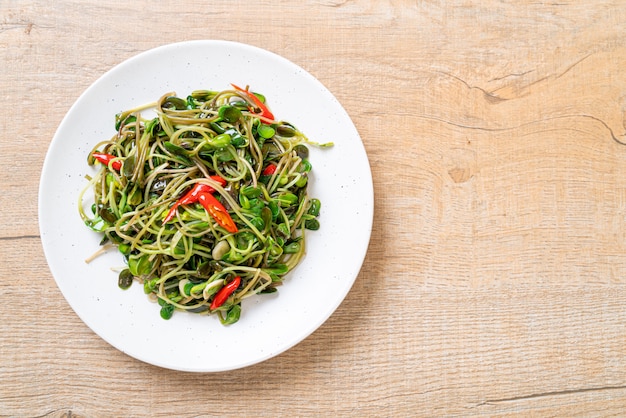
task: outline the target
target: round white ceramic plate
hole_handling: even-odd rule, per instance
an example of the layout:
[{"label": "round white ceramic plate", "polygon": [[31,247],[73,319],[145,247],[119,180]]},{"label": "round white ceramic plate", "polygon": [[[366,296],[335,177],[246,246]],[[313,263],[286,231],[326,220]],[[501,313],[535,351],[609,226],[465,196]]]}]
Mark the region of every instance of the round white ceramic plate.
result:
[{"label": "round white ceramic plate", "polygon": [[[39,190],[39,222],[44,251],[52,273],[64,297],[82,320],[103,339],[126,354],[151,364],[175,370],[205,372],[230,370],[254,364],[278,355],[306,338],[328,319],[344,299],[358,275],[368,247],[373,217],[373,191],[371,171],[362,142],[350,118],[335,97],[317,80],[303,69],[278,55],[244,44],[222,41],[193,41],[163,46],[140,54],[120,64],[102,76],[80,96],[62,121],[51,143],[44,163]],[[85,176],[95,170],[86,164],[87,154],[98,141],[110,138],[114,133],[114,114],[153,101],[166,92],[175,92],[183,98],[195,89],[229,89],[230,82],[264,93],[276,118],[292,122],[314,142],[334,142],[335,147],[327,149],[311,148],[310,157],[313,168],[308,194],[321,200],[320,229],[307,234],[307,253],[305,259],[288,277],[277,293],[249,298],[243,302],[241,320],[232,326],[222,326],[217,317],[178,312],[168,321],[161,319],[158,305],[150,301],[137,283],[124,292],[117,286],[117,274],[111,268],[123,266],[122,256],[114,250],[88,264],[84,260],[98,249],[100,236],[86,228],[77,213],[77,197],[86,182]]]}]

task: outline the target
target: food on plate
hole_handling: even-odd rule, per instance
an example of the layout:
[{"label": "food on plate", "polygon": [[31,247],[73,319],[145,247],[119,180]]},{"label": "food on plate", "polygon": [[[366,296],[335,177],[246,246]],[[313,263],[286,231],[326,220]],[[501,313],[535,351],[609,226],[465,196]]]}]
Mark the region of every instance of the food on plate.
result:
[{"label": "food on plate", "polygon": [[102,235],[101,248],[93,257],[115,246],[126,260],[119,272],[118,285],[125,290],[135,282],[141,282],[145,292],[159,303],[161,317],[168,320],[177,309],[200,314],[217,314],[224,325],[239,321],[242,300],[252,295],[276,292],[287,274],[299,264],[306,252],[306,231],[319,229],[320,200],[308,195],[308,184],[312,168],[309,158],[309,146],[332,146],[310,142],[294,125],[276,118],[267,104],[264,95],[233,85],[228,89],[220,91],[196,90],[184,98],[172,93],[165,94],[155,102],[119,113],[115,118],[115,134],[111,139],[100,142],[89,152],[88,163],[99,170],[87,177],[88,183],[79,196],[79,213],[86,225]]}]

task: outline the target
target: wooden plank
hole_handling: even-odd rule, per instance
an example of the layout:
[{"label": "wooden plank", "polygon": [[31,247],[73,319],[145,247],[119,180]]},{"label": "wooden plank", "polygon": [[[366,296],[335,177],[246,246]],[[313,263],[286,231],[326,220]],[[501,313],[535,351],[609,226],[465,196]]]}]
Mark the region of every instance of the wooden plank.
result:
[{"label": "wooden plank", "polygon": [[[0,416],[136,416],[621,416],[626,408],[626,216],[626,122],[626,51],[623,30],[626,7],[618,1],[589,4],[474,2],[451,4],[399,0],[276,2],[176,2],[15,2],[0,2],[0,85],[5,111],[0,112],[0,253],[4,263],[0,294]],[[318,77],[339,99],[358,127],[369,156],[375,185],[375,221],[368,256],[353,289],[334,315],[310,337],[282,355],[249,368],[218,374],[181,373],[146,365],[114,349],[92,332],[73,312],[54,283],[42,253],[37,222],[37,190],[43,157],[59,122],[77,97],[101,74],[130,56],[163,43],[202,38],[228,39],[253,44],[285,56]]]}]

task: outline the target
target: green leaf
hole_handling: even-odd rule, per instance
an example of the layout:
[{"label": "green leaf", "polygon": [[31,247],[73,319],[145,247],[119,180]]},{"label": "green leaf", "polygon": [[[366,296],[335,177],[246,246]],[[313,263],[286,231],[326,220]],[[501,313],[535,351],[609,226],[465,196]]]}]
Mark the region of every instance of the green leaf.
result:
[{"label": "green leaf", "polygon": [[272,220],[276,220],[278,218],[280,211],[278,203],[274,200],[271,200],[268,204],[268,206],[271,211],[272,216]]},{"label": "green leaf", "polygon": [[308,182],[308,177],[305,175],[303,175],[296,181],[295,186],[301,188],[305,186]]},{"label": "green leaf", "polygon": [[231,136],[226,133],[225,133],[217,135],[210,140],[208,141],[208,145],[218,149],[222,149],[231,144]]},{"label": "green leaf", "polygon": [[309,157],[309,150],[306,146],[302,144],[299,144],[294,147],[294,151],[296,152],[297,156],[303,160],[308,159]]},{"label": "green leaf", "polygon": [[234,306],[230,307],[225,317],[220,316],[220,320],[223,325],[228,325],[236,323],[240,318],[241,313],[241,309],[240,305],[232,305]]},{"label": "green leaf", "polygon": [[190,282],[187,282],[184,286],[183,290],[184,296],[190,296],[191,294],[191,289],[194,287],[194,283]]},{"label": "green leaf", "polygon": [[162,306],[160,311],[160,315],[162,319],[168,320],[171,318],[175,309],[176,308],[172,305],[168,304],[166,306]]},{"label": "green leaf", "polygon": [[152,268],[152,264],[149,259],[149,254],[145,254],[140,257],[130,257],[128,261],[128,265],[129,269],[133,276],[143,276],[147,275],[151,272]]},{"label": "green leaf", "polygon": [[314,216],[318,216],[320,212],[321,205],[321,201],[318,199],[314,198],[310,200],[310,205],[308,210],[307,213]]},{"label": "green leaf", "polygon": [[183,148],[169,141],[167,141],[163,143],[164,147],[171,153],[174,155],[184,157],[186,158],[188,155],[188,151]]},{"label": "green leaf", "polygon": [[102,232],[104,231],[111,226],[99,216],[96,217],[92,219],[89,219],[85,220],[85,225],[95,232]]},{"label": "green leaf", "polygon": [[231,136],[231,143],[234,147],[239,148],[244,147],[248,145],[248,141],[246,137],[242,135],[241,134],[240,132],[233,128],[229,129],[223,132]]},{"label": "green leaf", "polygon": [[149,280],[144,281],[144,292],[145,294],[149,294],[153,292],[155,289],[157,285],[158,278],[154,278]]},{"label": "green leaf", "polygon": [[295,128],[292,126],[286,124],[282,124],[277,127],[276,130],[278,134],[279,135],[283,137],[291,137],[295,136],[297,132]]},{"label": "green leaf", "polygon": [[145,131],[149,133],[150,133],[151,136],[156,136],[161,128],[160,126],[158,117],[156,117],[146,123],[145,126]]},{"label": "green leaf", "polygon": [[312,170],[312,166],[309,160],[304,158],[300,164],[299,171],[302,172],[309,172]]},{"label": "green leaf", "polygon": [[261,216],[256,216],[250,219],[250,223],[256,228],[259,230],[263,230],[265,226],[265,223]]},{"label": "green leaf", "polygon": [[280,237],[287,238],[291,235],[291,232],[289,226],[284,223],[280,223],[276,229],[276,231]]},{"label": "green leaf", "polygon": [[310,219],[305,221],[305,228],[311,230],[317,230],[320,228],[320,224],[318,220],[316,219]]},{"label": "green leaf", "polygon": [[240,192],[242,194],[249,198],[254,198],[259,197],[262,193],[262,192],[261,188],[250,185],[251,186],[246,186],[241,189]]},{"label": "green leaf", "polygon": [[128,178],[132,177],[134,172],[135,166],[135,157],[134,155],[130,155],[124,160],[122,168],[124,177]]},{"label": "green leaf", "polygon": [[228,105],[224,105],[219,108],[218,113],[220,118],[225,121],[232,124],[236,123],[242,116],[242,112],[236,107]]},{"label": "green leaf", "polygon": [[134,279],[133,275],[130,273],[129,269],[125,269],[120,272],[120,273],[118,277],[118,285],[121,289],[125,290],[131,287],[132,284]]},{"label": "green leaf", "polygon": [[187,98],[187,108],[190,109],[195,109],[198,107],[198,103],[195,98],[191,95],[188,95]]},{"label": "green leaf", "polygon": [[169,96],[163,101],[162,106],[165,110],[166,109],[185,110],[187,107],[187,102],[184,100],[180,98],[173,96]]},{"label": "green leaf", "polygon": [[278,275],[282,275],[286,274],[289,270],[287,265],[285,264],[280,264],[276,263],[278,264],[272,264],[268,270],[266,270],[268,273],[272,273]]},{"label": "green leaf", "polygon": [[289,254],[294,254],[299,252],[301,247],[300,243],[296,241],[293,241],[283,247],[284,251],[284,253]]},{"label": "green leaf", "polygon": [[275,131],[271,126],[267,125],[262,125],[258,126],[257,131],[258,135],[265,139],[270,139],[275,135]]},{"label": "green leaf", "polygon": [[128,204],[132,206],[136,206],[140,204],[143,200],[143,196],[140,188],[136,185],[135,186],[131,191],[128,197]]},{"label": "green leaf", "polygon": [[123,113],[118,113],[115,118],[115,130],[118,131],[123,125],[127,125],[127,124],[136,122],[136,116],[132,115],[127,115],[129,114],[125,112]]},{"label": "green leaf", "polygon": [[217,134],[221,134],[226,132],[225,128],[223,127],[219,124],[215,122],[210,122],[209,125]]},{"label": "green leaf", "polygon": [[298,202],[298,198],[295,194],[288,192],[281,194],[277,199],[280,205],[284,207],[288,207],[297,203]]}]

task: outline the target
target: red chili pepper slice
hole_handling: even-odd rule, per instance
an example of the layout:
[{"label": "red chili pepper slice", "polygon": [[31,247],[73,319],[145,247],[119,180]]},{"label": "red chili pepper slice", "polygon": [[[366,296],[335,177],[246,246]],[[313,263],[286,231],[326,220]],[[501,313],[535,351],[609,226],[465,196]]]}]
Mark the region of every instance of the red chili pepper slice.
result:
[{"label": "red chili pepper slice", "polygon": [[241,282],[240,276],[236,276],[233,280],[224,286],[216,293],[212,302],[210,306],[210,310],[214,310],[218,308],[226,302],[226,301],[234,292],[239,286]]},{"label": "red chili pepper slice", "polygon": [[92,155],[94,159],[107,166],[109,166],[109,162],[110,163],[112,168],[118,171],[120,170],[122,166],[122,162],[120,160],[116,160],[111,163],[112,159],[119,158],[115,156],[110,154],[94,152]]},{"label": "red chili pepper slice", "polygon": [[269,165],[265,167],[266,168],[262,171],[262,175],[268,176],[272,175],[276,172],[277,166],[273,164],[269,164]]},{"label": "red chili pepper slice", "polygon": [[[260,101],[260,100],[255,94],[251,92],[246,88],[245,90],[240,87],[236,85],[231,83],[232,86],[238,91],[245,94],[248,97],[255,103],[255,106],[261,110],[261,113],[256,114],[267,120],[262,120],[262,122],[267,123],[271,123],[275,120],[274,116],[264,103]],[[254,109],[250,108],[248,109],[252,111]]]},{"label": "red chili pepper slice", "polygon": [[234,233],[238,232],[238,228],[228,212],[222,204],[210,193],[200,193],[198,197],[200,203],[206,210],[216,221],[221,226],[229,232]]},{"label": "red chili pepper slice", "polygon": [[[198,183],[190,190],[173,205],[163,221],[163,224],[165,224],[171,220],[177,214],[177,210],[180,205],[187,205],[192,204],[198,202],[198,200],[200,193],[211,193],[216,190],[212,187],[203,183]],[[217,182],[222,186],[225,186],[227,182],[222,178],[218,176],[211,176],[209,177]]]}]

